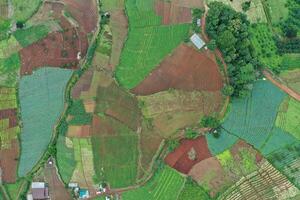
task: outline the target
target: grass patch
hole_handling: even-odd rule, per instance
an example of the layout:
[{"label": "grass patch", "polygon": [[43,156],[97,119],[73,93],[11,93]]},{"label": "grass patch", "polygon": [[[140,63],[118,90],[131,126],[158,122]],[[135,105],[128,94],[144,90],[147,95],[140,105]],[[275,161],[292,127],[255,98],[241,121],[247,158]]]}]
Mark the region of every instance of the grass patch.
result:
[{"label": "grass patch", "polygon": [[25,21],[33,15],[39,7],[42,1],[40,0],[32,0],[28,1],[20,0],[12,0],[12,4],[14,9],[14,14],[13,16],[15,20],[20,21]]},{"label": "grass patch", "polygon": [[146,185],[139,188],[138,189],[129,191],[122,194],[122,199],[127,200],[145,199],[150,200],[164,200],[177,199],[178,196],[185,181],[183,177],[174,170],[168,167],[163,167],[165,168],[161,170],[154,175],[154,176]]},{"label": "grass patch", "polygon": [[18,53],[14,53],[16,54],[12,54],[10,57],[2,59],[0,57],[0,85],[9,87],[13,87],[16,86],[17,81],[19,74],[19,69],[21,64],[20,57]]},{"label": "grass patch", "polygon": [[11,56],[12,54],[16,53],[22,48],[18,42],[15,38],[15,37],[12,36],[7,39],[0,41],[0,59],[7,58]]},{"label": "grass patch", "polygon": [[299,140],[300,140],[300,103],[296,100],[292,98],[290,98],[289,97],[288,102],[283,102],[277,116],[276,121],[276,126],[288,132],[293,135],[293,136]]},{"label": "grass patch", "polygon": [[74,100],[71,105],[68,111],[68,115],[69,113],[72,117],[73,118],[69,121],[68,122],[69,125],[83,125],[90,124],[92,120],[92,114],[88,113],[86,113],[82,100]]},{"label": "grass patch", "polygon": [[287,1],[288,0],[266,0],[266,2],[268,6],[272,22],[276,24],[286,19],[287,19],[289,12],[287,5],[286,7]]},{"label": "grass patch", "polygon": [[20,29],[16,30],[13,34],[16,39],[21,45],[23,47],[29,46],[31,44],[47,36],[48,34],[51,30],[47,26],[43,25],[39,25],[35,26],[32,26],[24,29]]},{"label": "grass patch", "polygon": [[107,181],[112,188],[117,188],[129,186],[135,184],[137,176],[137,167],[138,151],[137,147],[138,143],[138,138],[136,133],[120,122],[109,117],[100,117],[99,127],[95,127],[93,131],[92,142],[94,156],[95,170],[97,176],[99,181]]},{"label": "grass patch", "polygon": [[117,67],[116,72],[116,78],[122,86],[128,89],[134,88],[137,85],[154,69],[164,57],[168,55],[175,48],[188,36],[190,25],[186,24],[166,26],[161,26],[161,17],[157,16],[154,11],[154,0],[147,1],[139,0],[128,0],[126,3],[126,8],[129,21],[129,29],[128,38],[121,54],[120,63]]},{"label": "grass patch", "polygon": [[177,200],[208,200],[212,199],[210,197],[204,189],[196,183],[191,180],[187,180],[185,183],[184,187],[180,193]]},{"label": "grass patch", "polygon": [[2,119],[4,120],[0,120],[0,141],[1,141],[0,145],[0,149],[11,149],[11,142],[13,139],[17,139],[17,137],[20,132],[20,128],[18,126],[11,128],[9,128],[9,119]]},{"label": "grass patch", "polygon": [[12,88],[0,87],[0,110],[8,109],[11,108],[15,108],[17,107],[16,92],[16,88]]},{"label": "grass patch", "polygon": [[57,140],[57,146],[56,144],[57,152],[56,157],[59,173],[64,183],[69,183],[73,174],[73,172],[76,166],[76,162],[74,156],[74,151],[73,149],[66,146],[66,137],[60,134]]},{"label": "grass patch", "polygon": [[22,77],[20,84],[19,93],[21,112],[21,117],[23,124],[21,139],[21,143],[22,149],[20,159],[19,172],[19,176],[23,176],[31,170],[31,169],[40,158],[45,150],[46,150],[52,136],[53,129],[64,108],[64,91],[67,83],[72,74],[72,71],[58,68],[44,67],[46,68],[40,68],[31,75]]},{"label": "grass patch", "polygon": [[126,0],[102,0],[102,6],[103,10],[107,11],[108,10],[123,9],[124,7],[124,1]]}]

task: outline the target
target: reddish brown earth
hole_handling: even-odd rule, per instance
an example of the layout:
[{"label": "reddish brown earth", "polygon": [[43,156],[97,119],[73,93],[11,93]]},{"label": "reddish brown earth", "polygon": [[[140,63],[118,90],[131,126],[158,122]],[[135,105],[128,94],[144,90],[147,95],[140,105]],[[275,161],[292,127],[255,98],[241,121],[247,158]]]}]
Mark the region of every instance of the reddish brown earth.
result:
[{"label": "reddish brown earth", "polygon": [[93,76],[93,69],[89,69],[83,74],[75,85],[72,90],[72,97],[76,99],[79,99],[82,91],[88,91],[90,88]]},{"label": "reddish brown earth", "polygon": [[[168,154],[165,159],[165,162],[170,166],[182,173],[188,174],[190,170],[191,170],[193,166],[201,161],[206,159],[212,156],[208,148],[208,146],[206,140],[204,136],[201,136],[194,140],[191,140],[183,139],[180,141],[180,145],[175,151]],[[191,160],[188,155],[188,153],[193,147],[196,152],[196,158],[195,160]]]},{"label": "reddish brown earth", "polygon": [[14,127],[18,125],[17,115],[17,111],[14,107],[14,109],[10,109],[0,110],[0,120],[5,119],[7,119],[8,117],[9,121],[9,128],[10,128]]},{"label": "reddish brown earth", "polygon": [[189,46],[182,44],[174,51],[172,55],[163,60],[158,67],[135,88],[131,90],[134,94],[141,95],[148,95],[152,94],[172,88],[177,89],[182,89],[188,91],[198,90],[201,91],[216,91],[220,90],[223,86],[223,81],[216,62],[207,56],[207,52],[205,53],[200,52]]},{"label": "reddish brown earth", "polygon": [[12,147],[9,149],[1,149],[0,152],[0,166],[2,170],[2,181],[8,183],[12,183],[16,181],[16,172],[18,164],[19,148],[19,144],[17,139],[13,140],[11,142]]},{"label": "reddish brown earth", "polygon": [[91,135],[91,125],[83,125],[81,126],[69,126],[68,131],[68,137],[76,137],[81,138],[90,137]]},{"label": "reddish brown earth", "polygon": [[172,1],[173,2],[167,2],[162,0],[158,0],[155,5],[155,10],[157,15],[162,16],[162,22],[164,25],[173,24],[186,23],[190,23],[192,20],[191,9],[186,7],[182,7]]},{"label": "reddish brown earth", "polygon": [[72,17],[77,21],[84,31],[85,33],[89,33],[93,31],[96,27],[98,22],[98,11],[97,7],[98,7],[96,0],[62,0],[65,4]]},{"label": "reddish brown earth", "polygon": [[93,116],[92,125],[92,134],[100,136],[105,134],[108,135],[116,135],[116,132],[114,128],[108,120],[105,120],[96,115]]},{"label": "reddish brown earth", "polygon": [[21,69],[21,75],[32,74],[33,70],[39,67],[47,66],[58,67],[63,67],[73,69],[79,68],[78,67],[79,60],[78,62],[77,55],[79,51],[83,57],[86,53],[88,47],[88,43],[87,38],[83,32],[78,32],[77,28],[73,28],[71,24],[63,17],[60,18],[61,21],[60,24],[64,31],[51,33],[45,38],[27,47],[22,49],[20,52],[22,62]]}]

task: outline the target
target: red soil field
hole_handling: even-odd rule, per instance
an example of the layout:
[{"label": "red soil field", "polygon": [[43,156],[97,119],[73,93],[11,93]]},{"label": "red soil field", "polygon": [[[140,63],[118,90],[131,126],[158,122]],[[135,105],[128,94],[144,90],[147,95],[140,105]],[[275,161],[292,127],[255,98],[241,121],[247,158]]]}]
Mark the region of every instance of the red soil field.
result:
[{"label": "red soil field", "polygon": [[92,134],[95,135],[99,135],[101,136],[106,134],[107,135],[116,135],[115,129],[112,126],[109,122],[108,120],[104,120],[99,117],[100,116],[95,115],[93,116],[92,125]]},{"label": "red soil field", "polygon": [[191,9],[186,7],[181,7],[177,5],[173,2],[167,2],[160,0],[156,2],[155,7],[156,14],[162,17],[162,22],[164,25],[173,24],[186,23],[190,23],[192,20]]},{"label": "red soil field", "polygon": [[72,97],[76,99],[79,99],[82,91],[88,91],[90,89],[91,83],[93,76],[93,69],[89,69],[83,74],[75,85],[72,90]]},{"label": "red soil field", "polygon": [[[170,153],[166,156],[165,161],[168,165],[174,168],[180,172],[186,174],[190,173],[189,172],[195,164],[212,156],[208,148],[208,146],[206,140],[204,136],[201,136],[194,140],[183,139],[180,141],[180,145],[175,151]],[[196,154],[196,158],[193,160],[190,159],[188,154],[191,150],[192,148],[195,150]]]},{"label": "red soil field", "polygon": [[16,172],[18,164],[19,148],[18,140],[16,139],[11,141],[12,147],[9,149],[4,149],[0,150],[0,166],[2,170],[2,178],[3,182],[8,183],[12,183],[16,181]]},{"label": "red soil field", "polygon": [[81,138],[90,137],[91,135],[91,125],[83,125],[81,126],[69,126],[68,131],[68,137],[74,137]]},{"label": "red soil field", "polygon": [[74,17],[76,21],[77,21],[84,31],[85,33],[89,33],[93,31],[96,27],[98,22],[98,12],[96,0],[63,0],[63,1],[67,7],[68,11],[70,12],[72,17]]},{"label": "red soil field", "polygon": [[182,44],[174,51],[172,55],[165,58],[155,70],[135,88],[131,90],[134,94],[141,95],[148,95],[152,94],[172,88],[177,89],[182,89],[188,91],[198,90],[201,91],[216,91],[220,90],[223,86],[223,82],[222,77],[219,71],[218,66],[214,60],[207,56],[207,52],[200,52],[189,46]]},{"label": "red soil field", "polygon": [[9,128],[10,128],[14,127],[18,125],[17,114],[17,110],[15,109],[6,109],[4,110],[0,110],[0,120],[9,118]]},{"label": "red soil field", "polygon": [[62,16],[60,19],[60,24],[64,31],[60,32],[55,32],[50,34],[45,38],[27,47],[22,49],[20,52],[22,62],[21,69],[21,75],[32,74],[32,71],[36,68],[45,66],[60,67],[64,67],[72,69],[77,69],[79,60],[78,62],[77,56],[78,52],[81,52],[81,56],[85,55],[88,47],[88,43],[87,38],[83,32],[79,32],[76,28],[73,28],[71,24]]}]

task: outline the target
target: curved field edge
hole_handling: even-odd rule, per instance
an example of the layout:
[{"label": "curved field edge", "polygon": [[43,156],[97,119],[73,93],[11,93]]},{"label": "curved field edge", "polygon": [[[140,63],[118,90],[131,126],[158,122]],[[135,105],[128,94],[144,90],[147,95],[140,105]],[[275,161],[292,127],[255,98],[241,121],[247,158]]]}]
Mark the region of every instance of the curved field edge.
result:
[{"label": "curved field edge", "polygon": [[63,69],[46,67],[38,70],[32,75],[22,77],[20,82],[19,93],[21,112],[22,126],[20,140],[21,138],[21,151],[20,162],[18,172],[19,176],[24,176],[31,170],[41,157],[51,141],[52,134],[55,125],[60,116],[60,115],[64,108],[64,92],[66,85],[72,74],[72,71]]},{"label": "curved field edge", "polygon": [[126,10],[129,22],[129,30],[128,37],[121,54],[120,63],[116,69],[116,78],[120,85],[128,89],[132,89],[140,83],[159,63],[165,56],[172,52],[188,35],[190,25],[188,24],[165,26],[161,25],[161,17],[157,16],[154,11],[154,1],[130,0],[126,0]]}]

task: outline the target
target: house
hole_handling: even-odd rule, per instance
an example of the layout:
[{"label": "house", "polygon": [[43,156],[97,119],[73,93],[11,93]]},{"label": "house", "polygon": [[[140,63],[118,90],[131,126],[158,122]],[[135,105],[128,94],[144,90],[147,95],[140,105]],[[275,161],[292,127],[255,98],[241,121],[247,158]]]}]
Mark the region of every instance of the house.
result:
[{"label": "house", "polygon": [[205,42],[201,39],[199,35],[195,33],[195,34],[192,35],[190,39],[193,44],[199,49],[201,49],[205,44]]},{"label": "house", "polygon": [[72,189],[77,188],[79,187],[78,183],[76,183],[70,182],[68,185],[69,188],[74,188]]},{"label": "house", "polygon": [[201,25],[201,19],[197,19],[197,26],[200,27]]},{"label": "house", "polygon": [[49,193],[48,188],[44,182],[32,182],[31,187],[31,192],[33,200],[44,200],[49,198]]}]

